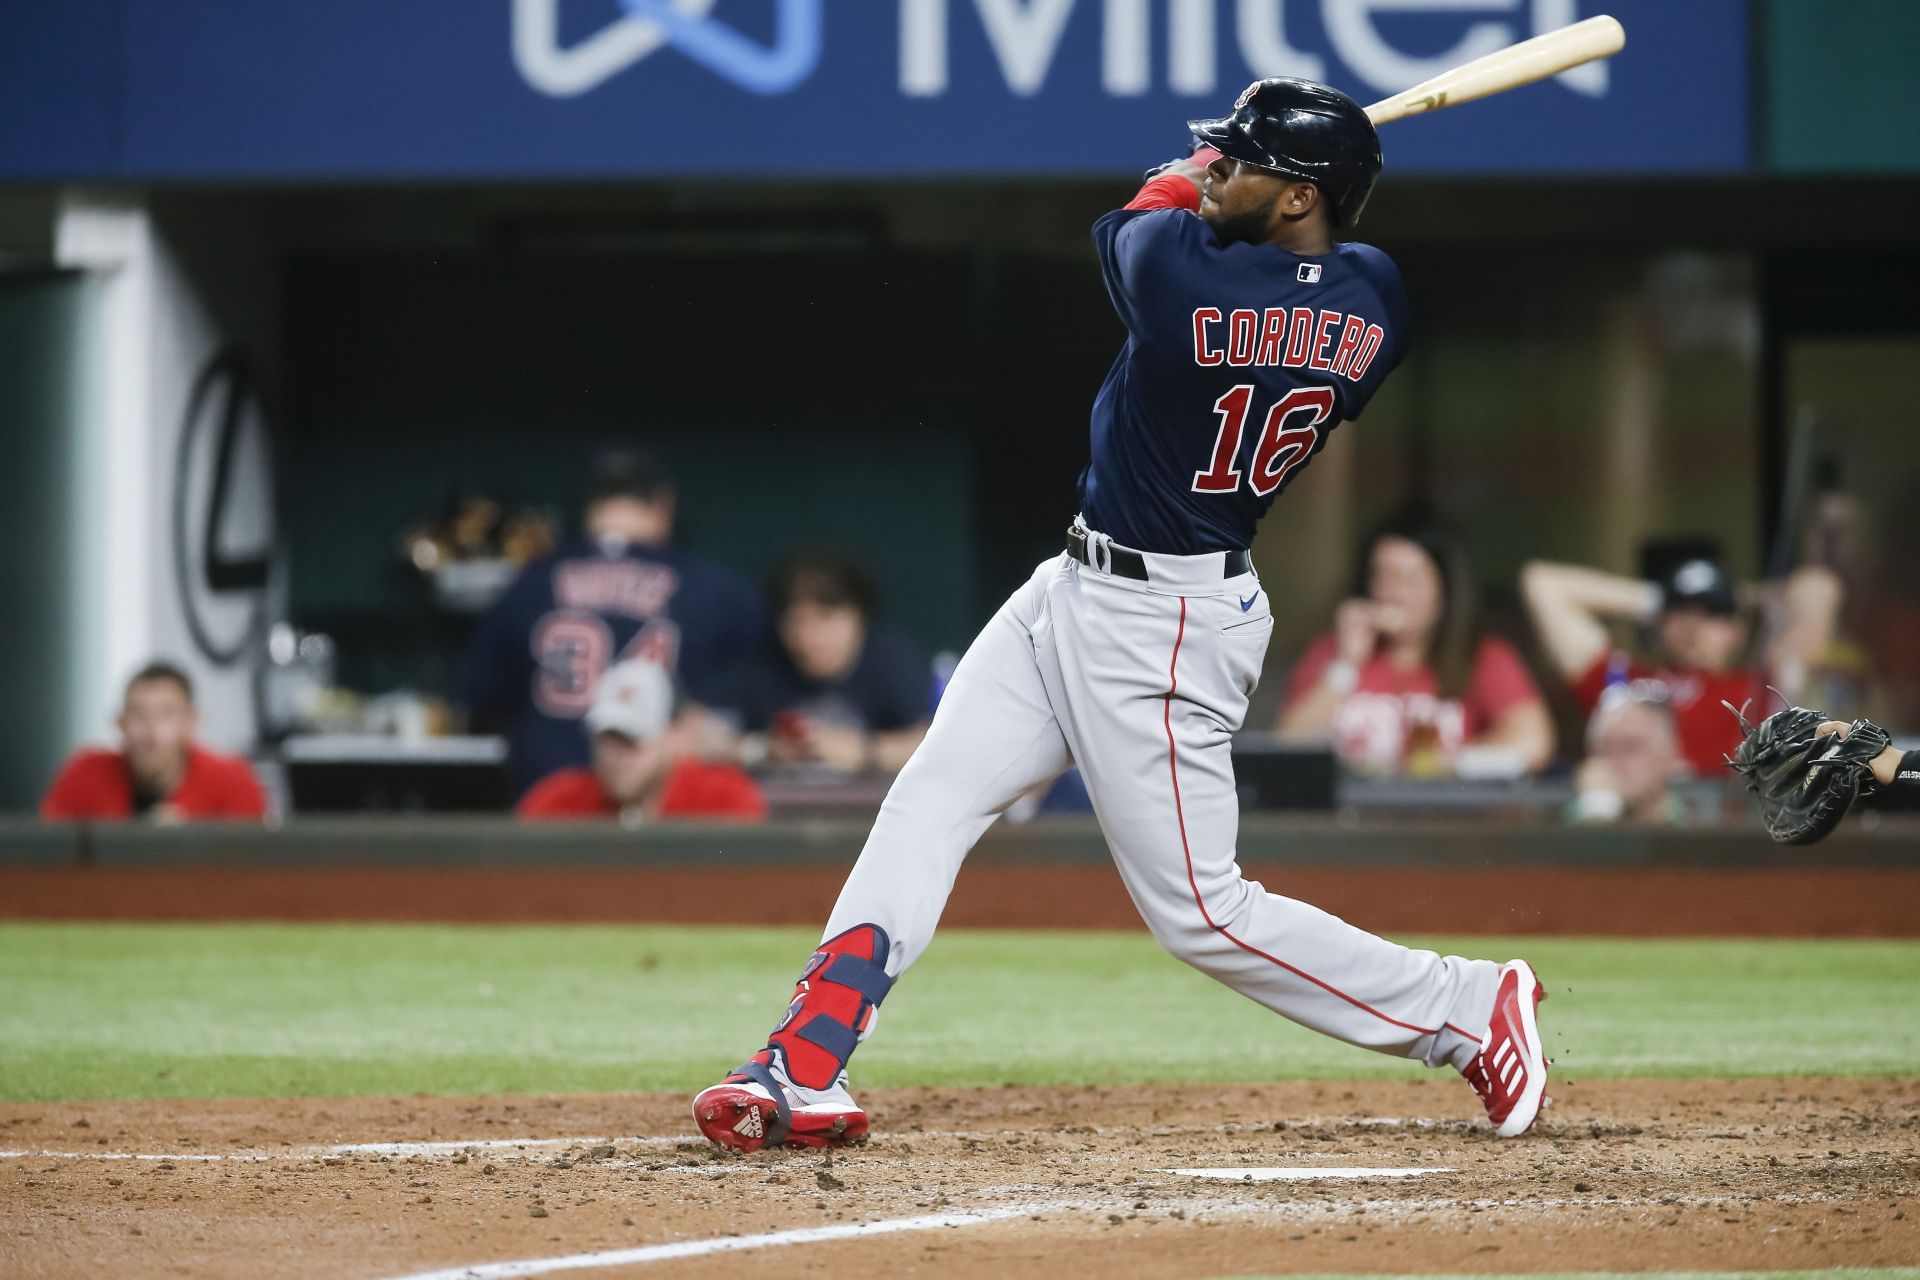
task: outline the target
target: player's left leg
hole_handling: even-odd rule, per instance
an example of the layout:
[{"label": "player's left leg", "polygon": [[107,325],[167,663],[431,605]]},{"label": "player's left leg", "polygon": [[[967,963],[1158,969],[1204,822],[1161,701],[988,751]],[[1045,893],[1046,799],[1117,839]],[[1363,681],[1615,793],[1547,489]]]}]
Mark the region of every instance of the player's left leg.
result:
[{"label": "player's left leg", "polygon": [[[1123,880],[1156,938],[1174,955],[1295,1022],[1357,1045],[1471,1073],[1480,1069],[1492,1026],[1521,1041],[1492,1065],[1504,1086],[1525,1078],[1533,1096],[1519,1099],[1512,1124],[1530,1124],[1544,1080],[1544,1061],[1508,1062],[1538,1040],[1531,1021],[1536,985],[1529,970],[1396,945],[1244,878],[1235,857],[1239,810],[1229,748],[1260,674],[1270,622],[1241,604],[1259,588],[1251,577],[1221,584],[1225,589],[1183,597],[1082,568],[1073,594],[1054,603],[1057,668],[1042,668]],[[1511,1129],[1504,1111],[1495,1124]]]},{"label": "player's left leg", "polygon": [[826,936],[801,973],[789,1007],[762,1050],[694,1100],[695,1121],[709,1138],[738,1150],[753,1151],[772,1145],[833,1146],[865,1137],[867,1120],[846,1089],[845,1067],[891,987],[929,943],[961,865],[975,841],[1005,808],[1028,789],[1059,774],[1070,761],[1037,667],[1036,654],[1046,646],[1048,592],[1062,570],[1058,559],[1043,564],[982,631],[956,670],[925,739],[896,779],[830,917]]}]

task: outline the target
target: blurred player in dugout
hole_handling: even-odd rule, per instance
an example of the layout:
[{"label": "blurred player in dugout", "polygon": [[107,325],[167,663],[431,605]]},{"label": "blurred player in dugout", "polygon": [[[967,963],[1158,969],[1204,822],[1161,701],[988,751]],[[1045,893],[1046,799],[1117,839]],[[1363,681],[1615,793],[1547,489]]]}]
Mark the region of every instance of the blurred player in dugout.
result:
[{"label": "blurred player in dugout", "polygon": [[1507,776],[1539,771],[1555,753],[1552,718],[1536,684],[1513,645],[1480,629],[1469,563],[1457,538],[1429,512],[1415,506],[1391,518],[1362,541],[1353,596],[1337,608],[1333,631],[1314,642],[1295,667],[1276,728],[1289,741],[1329,741],[1344,764],[1359,771],[1430,776],[1470,772],[1476,755],[1481,771]]},{"label": "blurred player in dugout", "polygon": [[706,732],[709,753],[753,766],[767,765],[817,769],[830,773],[896,773],[926,734],[935,700],[931,665],[909,642],[876,621],[876,592],[869,577],[853,562],[825,552],[803,552],[787,558],[771,575],[767,594],[775,625],[767,641],[715,683]]},{"label": "blurred player in dugout", "polygon": [[198,724],[192,682],[180,667],[157,661],[141,669],[127,683],[117,724],[123,740],[120,749],[83,748],[69,758],[43,798],[39,814],[48,821],[102,821],[142,819],[165,823],[210,819],[262,820],[268,813],[267,797],[246,760],[213,752],[197,743]]},{"label": "blurred player in dugout", "polygon": [[730,571],[671,546],[677,497],[670,477],[653,457],[624,452],[603,457],[596,466],[584,515],[585,538],[527,566],[483,620],[475,637],[463,682],[463,700],[478,724],[500,729],[509,739],[509,778],[517,795],[550,773],[589,764],[589,741],[581,726],[602,675],[617,662],[644,657],[670,672],[695,698],[705,697],[713,680],[746,653],[763,630],[762,606],[750,583]]},{"label": "blurred player in dugout", "polygon": [[516,810],[523,820],[544,820],[618,817],[628,824],[680,818],[763,821],[768,806],[756,782],[735,766],[693,760],[685,731],[674,727],[675,694],[671,678],[660,665],[645,659],[630,659],[611,668],[601,679],[584,723],[591,742],[592,766],[562,769],[539,781],[521,800]]}]

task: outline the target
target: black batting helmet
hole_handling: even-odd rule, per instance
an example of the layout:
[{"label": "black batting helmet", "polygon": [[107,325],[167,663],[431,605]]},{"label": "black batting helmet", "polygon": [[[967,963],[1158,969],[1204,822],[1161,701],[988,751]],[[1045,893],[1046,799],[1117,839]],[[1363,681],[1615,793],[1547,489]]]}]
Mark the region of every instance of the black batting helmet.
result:
[{"label": "black batting helmet", "polygon": [[1328,86],[1300,79],[1272,78],[1253,83],[1239,96],[1230,115],[1219,119],[1188,122],[1194,136],[1227,157],[1317,185],[1330,202],[1336,226],[1349,227],[1357,222],[1383,165],[1377,132],[1362,108],[1352,98]]}]

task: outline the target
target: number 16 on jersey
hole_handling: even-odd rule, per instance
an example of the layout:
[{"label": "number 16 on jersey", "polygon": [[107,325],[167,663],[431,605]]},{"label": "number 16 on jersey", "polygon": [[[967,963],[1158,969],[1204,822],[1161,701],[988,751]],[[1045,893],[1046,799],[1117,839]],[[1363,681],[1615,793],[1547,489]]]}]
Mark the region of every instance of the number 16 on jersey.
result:
[{"label": "number 16 on jersey", "polygon": [[[1267,498],[1283,486],[1291,472],[1315,451],[1336,401],[1331,387],[1301,387],[1287,393],[1267,411],[1245,480],[1256,495]],[[1253,384],[1239,384],[1222,395],[1212,406],[1220,421],[1209,469],[1194,474],[1193,492],[1223,494],[1237,491],[1242,481],[1240,450],[1255,391]]]}]

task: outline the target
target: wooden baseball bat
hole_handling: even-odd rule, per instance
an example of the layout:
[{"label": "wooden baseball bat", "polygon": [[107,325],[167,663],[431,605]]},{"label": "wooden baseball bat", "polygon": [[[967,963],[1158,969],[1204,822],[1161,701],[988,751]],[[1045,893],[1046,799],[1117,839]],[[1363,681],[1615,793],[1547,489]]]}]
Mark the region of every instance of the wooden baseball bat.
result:
[{"label": "wooden baseball bat", "polygon": [[1601,15],[1531,38],[1462,64],[1366,108],[1367,115],[1376,125],[1490,96],[1553,76],[1579,65],[1616,54],[1624,47],[1625,33],[1620,23],[1611,16]]}]

